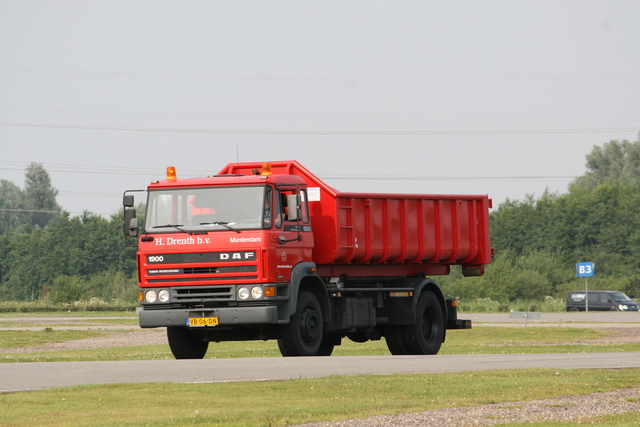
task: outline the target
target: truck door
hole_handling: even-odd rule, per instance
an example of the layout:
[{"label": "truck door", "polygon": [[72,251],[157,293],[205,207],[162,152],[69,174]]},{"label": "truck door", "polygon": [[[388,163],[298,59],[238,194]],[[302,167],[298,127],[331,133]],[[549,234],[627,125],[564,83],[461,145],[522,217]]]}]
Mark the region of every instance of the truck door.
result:
[{"label": "truck door", "polygon": [[275,226],[278,242],[276,249],[277,273],[278,279],[289,280],[292,270],[298,262],[311,261],[311,254],[313,245],[306,189],[295,186],[280,186],[276,193]]}]

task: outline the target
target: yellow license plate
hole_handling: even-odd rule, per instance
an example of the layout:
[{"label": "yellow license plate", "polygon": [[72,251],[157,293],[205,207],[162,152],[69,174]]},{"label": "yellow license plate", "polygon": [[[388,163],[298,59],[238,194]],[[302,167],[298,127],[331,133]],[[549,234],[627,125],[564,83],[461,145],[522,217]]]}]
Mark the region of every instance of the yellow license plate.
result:
[{"label": "yellow license plate", "polygon": [[212,326],[217,326],[219,323],[219,318],[217,317],[207,317],[203,318],[189,318],[188,321],[187,325],[191,327]]}]

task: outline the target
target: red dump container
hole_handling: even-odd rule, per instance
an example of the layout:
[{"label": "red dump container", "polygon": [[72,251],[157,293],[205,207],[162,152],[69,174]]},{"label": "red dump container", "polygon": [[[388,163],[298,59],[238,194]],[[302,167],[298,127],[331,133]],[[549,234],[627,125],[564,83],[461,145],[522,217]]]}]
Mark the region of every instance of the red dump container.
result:
[{"label": "red dump container", "polygon": [[[307,183],[314,241],[313,260],[317,264],[419,265],[462,265],[465,275],[481,275],[485,264],[491,263],[491,251],[489,233],[489,211],[492,201],[485,195],[454,195],[351,193],[340,192],[326,184],[296,161],[270,162],[273,175],[286,174],[299,176]],[[221,174],[251,174],[254,169],[263,170],[263,163],[228,164]]]}]

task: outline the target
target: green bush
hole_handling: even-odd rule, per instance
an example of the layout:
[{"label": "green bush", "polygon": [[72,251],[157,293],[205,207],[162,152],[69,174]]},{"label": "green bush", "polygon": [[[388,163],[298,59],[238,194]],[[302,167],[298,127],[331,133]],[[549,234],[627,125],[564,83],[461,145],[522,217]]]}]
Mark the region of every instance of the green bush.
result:
[{"label": "green bush", "polygon": [[136,277],[127,277],[123,271],[105,271],[91,276],[87,281],[87,287],[90,295],[94,298],[98,298],[104,300],[112,300],[132,302],[136,303],[138,296],[138,289]]},{"label": "green bush", "polygon": [[87,301],[77,301],[70,303],[55,303],[48,299],[41,299],[39,300],[30,302],[18,301],[0,301],[0,313],[33,313],[56,312],[134,312],[139,304],[136,302],[110,301],[105,301],[94,299]]},{"label": "green bush", "polygon": [[87,291],[87,287],[86,283],[76,276],[57,276],[53,281],[49,296],[52,302],[57,303],[70,303],[86,299]]},{"label": "green bush", "polygon": [[501,313],[513,311],[544,312],[561,312],[565,311],[565,300],[548,296],[541,300],[531,300],[521,299],[509,302],[501,302],[493,300],[490,298],[482,298],[474,300],[467,300],[463,299],[458,301],[458,308],[460,312],[473,313]]}]

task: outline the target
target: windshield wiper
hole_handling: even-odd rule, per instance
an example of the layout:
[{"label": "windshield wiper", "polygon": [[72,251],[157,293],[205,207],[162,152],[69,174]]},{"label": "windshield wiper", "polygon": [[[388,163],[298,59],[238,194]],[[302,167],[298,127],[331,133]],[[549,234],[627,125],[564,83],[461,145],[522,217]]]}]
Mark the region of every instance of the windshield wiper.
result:
[{"label": "windshield wiper", "polygon": [[202,222],[204,223],[199,223],[199,225],[219,225],[224,227],[228,229],[237,233],[240,233],[240,230],[234,228],[228,225],[230,223],[228,222]]},{"label": "windshield wiper", "polygon": [[162,225],[151,227],[155,229],[158,228],[174,228],[182,232],[190,235],[194,233],[189,231],[188,231],[179,227],[181,227],[185,226],[182,224],[165,224],[167,225]]}]

